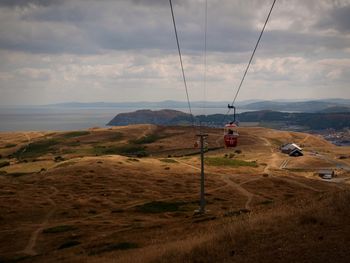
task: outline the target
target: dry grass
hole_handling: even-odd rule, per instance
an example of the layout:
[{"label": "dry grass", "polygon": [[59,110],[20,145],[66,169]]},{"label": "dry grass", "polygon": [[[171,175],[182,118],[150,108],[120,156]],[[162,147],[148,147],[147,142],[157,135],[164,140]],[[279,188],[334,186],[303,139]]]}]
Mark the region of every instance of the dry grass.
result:
[{"label": "dry grass", "polygon": [[350,244],[350,240],[346,237],[350,236],[350,226],[343,224],[349,220],[350,212],[348,205],[350,201],[350,191],[329,195],[323,195],[320,200],[315,200],[304,205],[302,209],[287,207],[279,208],[271,212],[254,215],[245,220],[225,225],[221,230],[210,233],[210,240],[206,234],[205,238],[200,238],[190,243],[185,241],[186,248],[181,244],[174,248],[170,248],[163,253],[156,256],[149,262],[257,262],[328,262],[332,258],[336,257],[338,262],[348,262],[350,254],[347,248]]},{"label": "dry grass", "polygon": [[[273,137],[280,141],[293,140],[307,143],[309,148],[320,145],[317,150],[331,158],[347,152],[342,148],[330,146],[321,139],[311,137],[306,134],[283,132],[260,128],[240,128],[239,154],[233,149],[223,149],[222,130],[207,128],[209,147],[217,149],[206,154],[210,159],[225,155],[238,158],[246,163],[256,163],[259,167],[212,165],[206,166],[206,201],[210,214],[203,218],[192,215],[198,207],[199,175],[200,162],[197,155],[185,158],[175,157],[198,152],[192,147],[196,139],[195,132],[191,127],[157,127],[150,124],[106,129],[92,129],[87,132],[61,133],[14,133],[0,134],[0,154],[11,164],[0,169],[0,222],[0,261],[47,262],[148,262],[258,262],[260,257],[281,262],[285,253],[289,262],[311,262],[291,253],[292,249],[303,251],[315,249],[311,243],[319,242],[320,237],[331,247],[347,244],[347,217],[341,217],[342,206],[330,206],[329,196],[341,189],[347,189],[347,184],[329,184],[311,176],[300,168],[305,165],[317,168],[320,164],[312,157],[289,160],[292,170],[280,169],[280,165],[287,157],[277,151]],[[131,142],[139,140],[140,144],[132,143],[148,152],[151,157],[141,158],[124,157],[109,149],[127,149]],[[21,161],[6,157],[29,145],[38,145],[46,151],[34,151],[35,158]],[[39,230],[34,249],[38,255],[34,257],[22,254],[33,234]],[[51,140],[59,140],[55,145],[44,144]],[[313,255],[322,256],[320,251],[312,250]],[[94,148],[104,149],[101,153],[92,152]],[[2,147],[10,143],[17,145],[10,148]],[[321,243],[320,247],[329,253],[326,246]],[[160,137],[153,138],[158,132]],[[15,173],[23,176],[14,177]],[[236,159],[222,158],[231,161]]]}]

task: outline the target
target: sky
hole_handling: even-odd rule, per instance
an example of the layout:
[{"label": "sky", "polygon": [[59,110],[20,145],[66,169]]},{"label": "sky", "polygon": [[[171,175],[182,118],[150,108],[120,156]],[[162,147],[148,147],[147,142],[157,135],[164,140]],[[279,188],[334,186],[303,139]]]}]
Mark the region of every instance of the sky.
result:
[{"label": "sky", "polygon": [[[94,102],[99,101],[112,102],[137,101],[186,100],[168,0],[0,0],[0,105],[33,105],[66,102]],[[344,98],[350,98],[350,0],[277,0],[269,22],[237,100],[250,100]],[[204,51],[205,0],[173,0],[175,15],[188,85],[190,100],[227,101],[232,100],[273,0],[208,0],[207,41],[207,65],[205,82]]]}]

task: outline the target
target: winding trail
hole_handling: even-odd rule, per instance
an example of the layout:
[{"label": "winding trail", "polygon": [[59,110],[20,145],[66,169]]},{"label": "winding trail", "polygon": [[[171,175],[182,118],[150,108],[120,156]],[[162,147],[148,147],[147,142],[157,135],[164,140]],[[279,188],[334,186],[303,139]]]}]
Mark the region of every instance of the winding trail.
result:
[{"label": "winding trail", "polygon": [[[247,198],[247,200],[245,204],[245,209],[250,210],[251,210],[250,203],[251,205],[252,200],[255,195],[251,193],[241,186],[241,185],[245,183],[245,182],[238,184],[231,180],[229,175],[224,175],[223,178],[224,181],[228,184],[234,188]],[[251,181],[250,179],[249,181]]]},{"label": "winding trail", "polygon": [[26,246],[22,252],[21,250],[22,253],[27,254],[32,256],[37,255],[35,248],[39,234],[47,227],[49,220],[52,216],[54,213],[56,209],[56,204],[53,200],[52,197],[53,197],[59,192],[57,188],[55,187],[50,187],[53,191],[53,192],[47,200],[52,206],[52,207],[48,213],[44,216],[43,221],[39,226],[34,232],[32,232],[31,236]]},{"label": "winding trail", "polygon": [[[248,180],[238,184],[231,180],[232,176],[232,175],[223,174],[208,172],[210,174],[216,175],[222,178],[223,181],[229,186],[230,186],[234,188],[243,195],[247,198],[247,200],[245,204],[245,209],[249,210],[251,209],[250,205],[255,194],[252,193],[248,191],[244,188],[241,186],[244,184],[253,181],[258,180],[261,178],[256,178]],[[200,168],[178,160],[178,162],[179,162],[196,170],[200,171]]]}]

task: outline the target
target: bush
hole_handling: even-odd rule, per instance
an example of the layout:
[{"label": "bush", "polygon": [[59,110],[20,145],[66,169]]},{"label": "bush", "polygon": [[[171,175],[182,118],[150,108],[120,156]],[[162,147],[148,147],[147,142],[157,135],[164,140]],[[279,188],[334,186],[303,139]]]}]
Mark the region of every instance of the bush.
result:
[{"label": "bush", "polygon": [[63,137],[66,138],[73,138],[82,136],[87,135],[88,135],[91,133],[87,131],[74,131],[72,132],[71,132],[63,134]]},{"label": "bush", "polygon": [[61,156],[56,156],[54,159],[55,162],[60,162],[66,160]]},{"label": "bush", "polygon": [[94,248],[91,252],[90,250],[89,255],[95,255],[99,254],[116,250],[127,250],[132,249],[139,248],[139,245],[135,243],[131,242],[119,242],[121,243],[117,243],[107,244],[100,247]]},{"label": "bush", "polygon": [[6,161],[2,161],[1,163],[0,161],[0,168],[5,167],[10,165],[10,162]]},{"label": "bush", "polygon": [[56,233],[60,233],[74,230],[78,229],[74,226],[68,225],[59,225],[61,226],[50,227],[52,228],[47,228],[43,230],[43,233],[47,234]]},{"label": "bush", "polygon": [[34,158],[48,153],[52,151],[54,146],[56,145],[60,142],[56,139],[48,139],[40,141],[31,143],[21,148],[13,154],[18,159],[22,157],[25,158]]},{"label": "bush", "polygon": [[68,241],[67,241],[58,247],[58,249],[63,249],[68,248],[79,245],[82,243],[76,240],[70,240]]},{"label": "bush", "polygon": [[171,202],[154,201],[152,202],[146,203],[142,205],[137,206],[136,209],[137,211],[145,213],[154,213],[173,212],[178,211],[180,208],[184,203],[182,202]]},{"label": "bush", "polygon": [[6,144],[4,148],[12,148],[17,146],[17,144]]},{"label": "bush", "polygon": [[145,157],[149,155],[148,154],[145,150],[145,146],[136,145],[128,144],[130,145],[116,146],[112,146],[108,147],[102,146],[95,146],[93,149],[94,154],[101,155],[106,155],[115,154],[129,156]]},{"label": "bush", "polygon": [[141,138],[131,141],[132,143],[139,144],[149,144],[154,142],[165,137],[154,134],[149,134],[151,135],[147,135]]}]

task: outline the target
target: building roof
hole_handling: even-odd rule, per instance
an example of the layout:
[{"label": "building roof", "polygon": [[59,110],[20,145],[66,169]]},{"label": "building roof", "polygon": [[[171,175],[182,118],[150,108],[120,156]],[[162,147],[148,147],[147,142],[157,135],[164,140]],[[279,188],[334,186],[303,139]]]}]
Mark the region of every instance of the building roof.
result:
[{"label": "building roof", "polygon": [[334,172],[334,170],[328,169],[322,169],[321,171],[320,169],[318,173],[321,174],[333,174]]},{"label": "building roof", "polygon": [[285,144],[281,146],[281,150],[285,150],[285,151],[287,150],[292,151],[296,149],[300,151],[302,151],[302,148],[297,145],[298,144],[292,143],[288,143],[286,144]]},{"label": "building roof", "polygon": [[289,154],[290,156],[295,155],[293,154],[298,153],[299,156],[302,156],[303,155],[302,150],[300,150],[296,148],[292,150],[289,152]]}]

